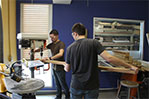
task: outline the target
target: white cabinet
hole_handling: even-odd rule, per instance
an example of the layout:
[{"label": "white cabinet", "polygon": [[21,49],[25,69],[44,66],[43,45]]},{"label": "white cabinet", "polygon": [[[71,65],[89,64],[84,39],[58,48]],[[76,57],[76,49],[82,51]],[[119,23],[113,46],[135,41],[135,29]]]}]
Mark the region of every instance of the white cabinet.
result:
[{"label": "white cabinet", "polygon": [[114,50],[119,50],[126,51],[130,52],[130,55],[137,59],[142,59],[143,55],[143,49],[144,31],[144,21],[140,20],[136,20],[120,19],[108,18],[104,18],[94,17],[93,30],[93,38],[98,40],[105,48],[105,49],[109,51]]}]

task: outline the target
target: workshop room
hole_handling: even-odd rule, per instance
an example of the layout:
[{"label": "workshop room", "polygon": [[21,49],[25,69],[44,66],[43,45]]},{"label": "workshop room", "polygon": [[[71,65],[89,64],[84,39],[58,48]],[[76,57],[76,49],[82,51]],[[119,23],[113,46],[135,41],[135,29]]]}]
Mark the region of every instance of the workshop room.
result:
[{"label": "workshop room", "polygon": [[149,0],[0,0],[0,99],[149,99]]}]

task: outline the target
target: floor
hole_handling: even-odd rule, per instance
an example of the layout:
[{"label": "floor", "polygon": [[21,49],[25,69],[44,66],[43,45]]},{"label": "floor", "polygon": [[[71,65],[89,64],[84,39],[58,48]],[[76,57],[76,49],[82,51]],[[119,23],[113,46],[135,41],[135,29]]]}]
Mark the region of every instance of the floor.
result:
[{"label": "floor", "polygon": [[[99,98],[97,99],[115,99],[117,91],[115,90],[102,90],[104,91],[100,91],[99,94]],[[36,99],[54,99],[55,97],[54,93],[53,95],[38,95],[37,94]],[[62,98],[62,99],[66,99],[64,97],[64,94]]]}]

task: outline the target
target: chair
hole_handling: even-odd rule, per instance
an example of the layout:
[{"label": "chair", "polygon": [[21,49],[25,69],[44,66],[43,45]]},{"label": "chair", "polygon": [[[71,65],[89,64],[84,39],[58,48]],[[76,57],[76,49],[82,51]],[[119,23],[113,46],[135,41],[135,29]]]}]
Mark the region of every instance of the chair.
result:
[{"label": "chair", "polygon": [[134,97],[132,96],[130,97],[130,94],[131,88],[137,88],[138,99],[140,99],[139,92],[139,84],[136,82],[126,80],[122,80],[121,82],[120,80],[120,86],[118,90],[117,97],[119,99],[119,96],[121,89],[122,86],[128,88],[128,92],[127,99],[133,99],[131,97]]}]

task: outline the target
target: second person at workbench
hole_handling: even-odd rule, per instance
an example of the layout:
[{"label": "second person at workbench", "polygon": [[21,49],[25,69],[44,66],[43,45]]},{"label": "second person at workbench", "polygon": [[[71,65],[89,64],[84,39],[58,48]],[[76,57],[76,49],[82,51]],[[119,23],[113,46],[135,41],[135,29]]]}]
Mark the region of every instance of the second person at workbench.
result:
[{"label": "second person at workbench", "polygon": [[[70,99],[70,96],[69,89],[66,82],[65,78],[65,74],[64,67],[65,66],[61,65],[52,64],[52,70],[56,86],[57,93],[56,94],[56,98],[54,99],[61,99],[62,97],[62,88],[64,89],[65,99]],[[49,34],[50,37],[52,41],[52,43],[48,44],[45,50],[48,49],[50,49],[52,53],[52,57],[50,57],[44,58],[44,60],[48,59],[53,60],[64,61],[64,52],[65,46],[64,42],[60,41],[59,38],[59,34],[57,30],[53,29]]]},{"label": "second person at workbench", "polygon": [[[62,95],[62,88],[64,89],[65,97],[65,99],[69,99],[69,89],[66,83],[65,76],[64,66],[60,65],[52,64],[53,66],[53,73],[55,81],[57,91],[56,98],[54,99],[61,99]],[[52,41],[52,44],[51,42],[48,46],[47,44],[47,49],[51,49],[52,54],[52,58],[51,56],[50,59],[55,60],[64,61],[64,54],[65,44],[61,41],[59,39],[59,34],[57,30],[53,29],[50,33],[51,34],[49,34]]]}]

